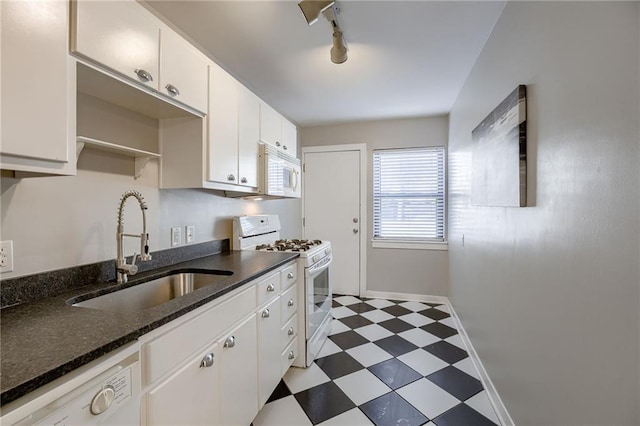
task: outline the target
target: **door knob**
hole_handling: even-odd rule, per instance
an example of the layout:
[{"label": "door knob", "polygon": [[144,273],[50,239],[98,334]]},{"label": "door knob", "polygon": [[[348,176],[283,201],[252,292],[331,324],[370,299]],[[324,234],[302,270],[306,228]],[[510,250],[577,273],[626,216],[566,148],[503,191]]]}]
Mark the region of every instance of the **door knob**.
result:
[{"label": "door knob", "polygon": [[358,218],[353,218],[353,223],[358,223]]},{"label": "door knob", "polygon": [[356,234],[360,231],[356,228],[354,228],[353,231],[354,234]]}]

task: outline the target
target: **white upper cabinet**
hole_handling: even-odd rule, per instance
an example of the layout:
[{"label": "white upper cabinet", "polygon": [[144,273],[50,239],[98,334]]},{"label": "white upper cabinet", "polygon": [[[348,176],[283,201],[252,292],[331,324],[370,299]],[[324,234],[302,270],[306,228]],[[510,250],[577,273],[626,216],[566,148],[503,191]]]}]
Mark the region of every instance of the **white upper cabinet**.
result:
[{"label": "white upper cabinet", "polygon": [[258,145],[260,129],[260,122],[259,118],[260,110],[260,101],[258,97],[243,86],[239,86],[239,111],[238,158],[238,174],[240,178],[240,185],[244,185],[254,187],[258,187]]},{"label": "white upper cabinet", "polygon": [[192,45],[169,28],[162,28],[160,37],[160,76],[159,91],[172,98],[203,112],[207,112],[207,73],[208,61],[206,57]]},{"label": "white upper cabinet", "polygon": [[265,143],[275,146],[292,157],[296,157],[297,153],[297,131],[296,127],[263,101],[260,105],[260,140]]},{"label": "white upper cabinet", "polygon": [[207,65],[208,61],[202,53],[163,23],[138,3],[132,0],[116,1],[98,1],[82,0],[74,2],[71,49],[77,54],[93,63],[106,67],[155,91],[204,113],[207,109],[206,101]]},{"label": "white upper cabinet", "polygon": [[75,149],[75,64],[68,58],[68,26],[69,6],[67,2],[48,0],[44,1],[0,1],[1,82],[0,87],[1,108],[0,169],[45,174],[72,175],[76,173]]}]

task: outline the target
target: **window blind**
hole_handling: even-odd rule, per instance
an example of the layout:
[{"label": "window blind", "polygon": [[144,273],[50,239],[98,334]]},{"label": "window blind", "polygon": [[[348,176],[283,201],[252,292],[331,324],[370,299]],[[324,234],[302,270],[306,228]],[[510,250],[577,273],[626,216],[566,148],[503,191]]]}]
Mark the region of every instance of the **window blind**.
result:
[{"label": "window blind", "polygon": [[429,147],[427,148],[383,150],[374,150],[373,157],[373,197],[374,239],[390,240],[445,241],[445,147]]}]

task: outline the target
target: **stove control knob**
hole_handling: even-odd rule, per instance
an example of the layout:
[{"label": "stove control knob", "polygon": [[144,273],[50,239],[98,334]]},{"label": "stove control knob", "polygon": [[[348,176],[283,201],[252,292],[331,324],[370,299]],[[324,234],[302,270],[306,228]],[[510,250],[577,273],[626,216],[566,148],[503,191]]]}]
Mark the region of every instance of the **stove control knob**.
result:
[{"label": "stove control knob", "polygon": [[115,399],[115,389],[112,385],[107,385],[96,394],[93,398],[90,405],[90,412],[94,415],[98,415],[106,411]]}]

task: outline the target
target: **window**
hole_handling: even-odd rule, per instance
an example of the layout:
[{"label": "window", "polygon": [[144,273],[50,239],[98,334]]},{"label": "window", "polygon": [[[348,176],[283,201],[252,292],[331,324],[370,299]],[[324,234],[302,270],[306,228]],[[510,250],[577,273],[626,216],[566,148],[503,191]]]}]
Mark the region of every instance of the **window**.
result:
[{"label": "window", "polygon": [[445,241],[445,147],[428,147],[428,148],[377,150],[373,152],[373,215],[374,241],[395,241],[432,243]]}]

